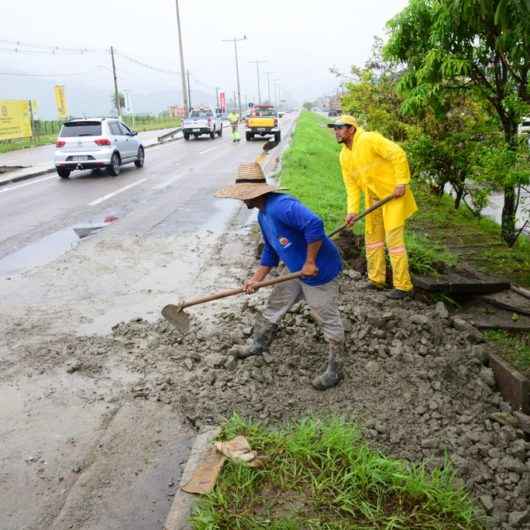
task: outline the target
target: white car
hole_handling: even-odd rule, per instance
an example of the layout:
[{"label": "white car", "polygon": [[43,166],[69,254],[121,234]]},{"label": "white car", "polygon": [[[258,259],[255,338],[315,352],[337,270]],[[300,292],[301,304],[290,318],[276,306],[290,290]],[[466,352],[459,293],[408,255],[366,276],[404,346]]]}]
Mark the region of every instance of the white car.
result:
[{"label": "white car", "polygon": [[190,110],[189,117],[183,121],[182,128],[184,139],[188,141],[192,135],[197,139],[200,135],[207,134],[213,139],[217,136],[215,135],[222,136],[222,122],[221,115],[216,113],[210,108],[201,108],[203,107]]},{"label": "white car", "polygon": [[98,118],[96,119],[81,119],[71,120],[63,124],[56,143],[55,164],[58,175],[64,179],[69,178],[71,171],[78,170],[107,168],[109,173],[114,176],[119,175],[121,166],[128,163],[133,163],[139,168],[143,168],[145,157],[144,147],[137,137],[137,133],[115,118]]}]

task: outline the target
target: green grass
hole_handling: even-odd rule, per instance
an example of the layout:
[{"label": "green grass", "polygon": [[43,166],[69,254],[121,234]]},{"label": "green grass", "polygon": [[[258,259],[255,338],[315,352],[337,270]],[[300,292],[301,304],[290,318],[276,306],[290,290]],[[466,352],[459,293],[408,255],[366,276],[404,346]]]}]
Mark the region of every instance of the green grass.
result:
[{"label": "green grass", "polygon": [[320,422],[309,418],[280,431],[267,430],[258,424],[246,422],[235,415],[224,428],[221,437],[227,440],[237,435],[244,435],[263,460],[262,468],[250,468],[243,464],[227,462],[212,493],[201,499],[192,517],[192,527],[196,530],[252,530],[257,529],[294,530],[308,529],[331,530],[361,529],[412,530],[468,530],[481,528],[468,494],[457,486],[453,472],[449,466],[429,472],[421,465],[413,465],[386,457],[381,453],[371,449],[364,443],[356,426],[336,418]]},{"label": "green grass", "polygon": [[[57,137],[60,126],[60,122],[52,122],[59,124],[57,131],[49,134],[43,134],[30,139],[22,139],[7,141],[0,141],[0,154],[23,149],[52,144],[56,142]],[[180,126],[181,122],[180,118],[152,118],[136,117],[134,130],[138,132],[143,132],[152,130],[176,128]],[[127,117],[123,120],[129,127],[133,128],[131,118]]]},{"label": "green grass", "polygon": [[511,364],[515,368],[522,372],[525,376],[530,377],[530,335],[527,333],[515,334],[500,330],[489,330],[484,332],[486,338],[496,344],[499,354]]},{"label": "green grass", "polygon": [[[433,273],[459,263],[469,264],[478,270],[505,277],[521,285],[530,286],[530,239],[522,235],[514,247],[510,248],[501,241],[499,225],[488,219],[477,219],[465,207],[455,210],[449,197],[434,196],[425,186],[415,184],[413,179],[413,189],[420,210],[408,222],[406,238],[412,272],[420,274]],[[298,122],[292,145],[284,157],[280,183],[305,204],[323,218],[328,232],[344,222],[346,197],[339,166],[338,156],[340,148],[331,132],[324,126],[329,120],[309,112],[303,112]],[[364,226],[359,222],[354,231],[361,234]]]}]

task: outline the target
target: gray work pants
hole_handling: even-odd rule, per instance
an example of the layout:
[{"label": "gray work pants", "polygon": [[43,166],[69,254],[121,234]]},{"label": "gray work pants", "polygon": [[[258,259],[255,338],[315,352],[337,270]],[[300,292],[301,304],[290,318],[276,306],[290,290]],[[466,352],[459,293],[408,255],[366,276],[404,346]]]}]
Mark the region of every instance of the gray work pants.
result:
[{"label": "gray work pants", "polygon": [[277,285],[272,291],[266,308],[263,313],[263,317],[274,324],[278,323],[281,319],[293,305],[302,300],[306,302],[312,311],[313,315],[322,328],[323,334],[328,342],[342,343],[344,339],[344,330],[338,307],[338,284],[336,279],[323,285],[315,286],[308,285],[297,279]]}]

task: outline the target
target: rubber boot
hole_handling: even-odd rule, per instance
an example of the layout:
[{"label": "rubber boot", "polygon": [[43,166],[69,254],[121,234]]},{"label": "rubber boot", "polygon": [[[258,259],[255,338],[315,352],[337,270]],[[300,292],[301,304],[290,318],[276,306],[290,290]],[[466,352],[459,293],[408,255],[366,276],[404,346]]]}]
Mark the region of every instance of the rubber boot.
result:
[{"label": "rubber boot", "polygon": [[336,386],[342,378],[342,376],[337,358],[343,352],[343,343],[339,342],[329,341],[328,346],[328,362],[325,371],[321,374],[313,379],[312,386],[317,390],[323,391]]},{"label": "rubber boot", "polygon": [[262,353],[267,350],[271,343],[278,328],[277,324],[271,322],[260,316],[258,317],[254,326],[252,340],[251,344],[238,353],[238,358],[245,358]]}]

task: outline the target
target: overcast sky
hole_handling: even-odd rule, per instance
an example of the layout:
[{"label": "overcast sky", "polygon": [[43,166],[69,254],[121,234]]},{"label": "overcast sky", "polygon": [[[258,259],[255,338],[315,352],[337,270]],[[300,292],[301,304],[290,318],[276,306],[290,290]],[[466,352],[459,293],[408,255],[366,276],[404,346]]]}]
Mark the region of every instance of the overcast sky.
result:
[{"label": "overcast sky", "polygon": [[[262,65],[262,93],[267,94],[266,71],[273,72],[272,78],[279,79],[284,96],[288,95],[300,102],[334,92],[338,81],[328,72],[331,65],[347,71],[352,64],[362,65],[367,58],[375,35],[384,36],[385,23],[407,5],[407,0],[381,0],[369,2],[354,0],[180,0],[185,62],[191,73],[193,86],[208,92],[220,85],[230,95],[235,87],[234,46],[220,41],[245,34],[249,39],[239,44],[240,69],[242,94],[255,101],[257,97],[256,66],[249,62],[257,59],[269,61]],[[179,70],[175,8],[175,0],[0,0],[1,40],[33,44],[104,49],[113,44],[124,53],[157,67],[173,70]],[[82,81],[86,86],[107,87],[112,83],[108,53],[96,52],[80,56],[40,54],[22,55],[0,50],[0,72],[44,73],[53,77],[56,82]],[[180,87],[179,76],[154,72],[118,56],[118,74],[121,87],[145,93]],[[13,49],[12,44],[0,41],[0,48]]]}]

